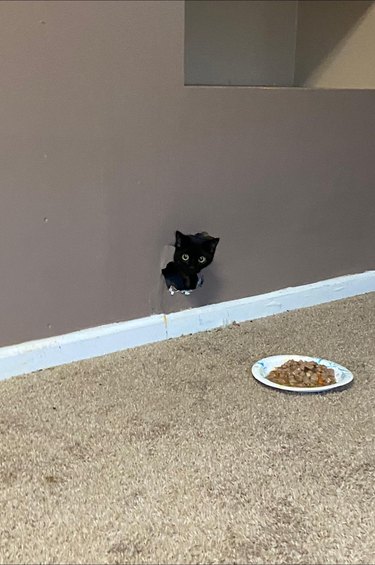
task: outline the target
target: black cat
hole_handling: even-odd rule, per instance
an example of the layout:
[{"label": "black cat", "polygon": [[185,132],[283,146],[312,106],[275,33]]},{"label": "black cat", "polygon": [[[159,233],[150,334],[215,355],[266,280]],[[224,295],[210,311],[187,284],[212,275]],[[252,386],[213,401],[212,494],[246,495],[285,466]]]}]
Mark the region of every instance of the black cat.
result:
[{"label": "black cat", "polygon": [[212,262],[219,239],[211,236],[205,232],[198,233],[194,235],[184,235],[180,231],[176,231],[176,236],[174,258],[162,271],[164,277],[168,288],[173,288],[180,291],[187,291],[197,289],[198,283],[203,280],[199,275],[200,271]]}]

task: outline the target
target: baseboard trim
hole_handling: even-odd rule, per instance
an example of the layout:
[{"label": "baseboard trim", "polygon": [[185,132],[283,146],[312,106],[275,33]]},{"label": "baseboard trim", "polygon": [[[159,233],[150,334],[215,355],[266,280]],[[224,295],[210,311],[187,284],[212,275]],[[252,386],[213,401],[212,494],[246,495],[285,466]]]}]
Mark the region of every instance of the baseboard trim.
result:
[{"label": "baseboard trim", "polygon": [[82,330],[63,335],[0,348],[0,380],[33,372],[39,370],[112,353],[126,349],[225,326],[233,322],[243,322],[302,308],[342,299],[375,291],[375,271],[368,271],[364,273],[344,276],[301,286],[288,288],[260,295],[182,311],[166,315],[162,314],[134,320],[106,325]]}]

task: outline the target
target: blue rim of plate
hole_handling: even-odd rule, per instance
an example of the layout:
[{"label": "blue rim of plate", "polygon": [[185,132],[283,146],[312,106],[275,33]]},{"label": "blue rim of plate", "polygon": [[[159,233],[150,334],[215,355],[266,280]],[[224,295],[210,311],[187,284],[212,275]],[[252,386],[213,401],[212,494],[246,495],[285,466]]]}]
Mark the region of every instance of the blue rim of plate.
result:
[{"label": "blue rim of plate", "polygon": [[[275,355],[261,359],[254,363],[251,369],[253,377],[259,382],[269,387],[285,391],[304,393],[312,393],[325,392],[329,390],[340,388],[346,386],[353,381],[353,374],[345,367],[333,361],[318,357],[312,357],[304,355],[299,355]],[[330,385],[318,387],[292,387],[272,382],[267,377],[271,370],[281,365],[287,361],[292,360],[314,361],[333,369],[335,373],[336,382]]]}]

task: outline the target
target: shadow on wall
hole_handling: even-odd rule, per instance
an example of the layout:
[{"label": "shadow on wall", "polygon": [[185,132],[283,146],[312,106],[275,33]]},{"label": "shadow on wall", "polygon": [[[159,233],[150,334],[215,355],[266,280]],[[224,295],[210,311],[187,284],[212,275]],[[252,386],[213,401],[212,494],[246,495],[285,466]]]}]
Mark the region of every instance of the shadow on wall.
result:
[{"label": "shadow on wall", "polygon": [[[375,78],[372,62],[375,55],[375,0],[270,0],[266,2],[261,0],[185,0],[185,84],[193,86],[199,85],[254,86],[299,86],[341,88],[374,88]],[[328,76],[321,77],[327,70]]]},{"label": "shadow on wall", "polygon": [[304,86],[319,68],[323,66],[333,59],[343,44],[348,44],[355,32],[366,17],[369,10],[375,6],[375,2],[371,0],[332,0],[328,1],[310,0],[298,1],[295,76],[295,85]]},{"label": "shadow on wall", "polygon": [[219,302],[219,298],[221,293],[222,283],[221,285],[221,280],[217,272],[217,266],[214,264],[209,267],[209,268],[205,274],[205,283],[199,291],[199,292],[192,294],[189,301],[189,306],[193,307],[197,307],[202,306]]}]

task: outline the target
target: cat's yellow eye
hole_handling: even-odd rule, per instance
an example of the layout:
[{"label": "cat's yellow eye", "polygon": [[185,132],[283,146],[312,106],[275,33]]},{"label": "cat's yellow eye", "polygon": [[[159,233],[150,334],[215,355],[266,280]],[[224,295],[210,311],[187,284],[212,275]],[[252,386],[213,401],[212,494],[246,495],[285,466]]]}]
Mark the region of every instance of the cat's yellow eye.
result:
[{"label": "cat's yellow eye", "polygon": [[198,262],[202,264],[202,263],[206,262],[206,258],[204,256],[200,256],[198,260]]},{"label": "cat's yellow eye", "polygon": [[189,255],[187,254],[182,254],[182,260],[184,261],[188,261],[189,259]]}]

